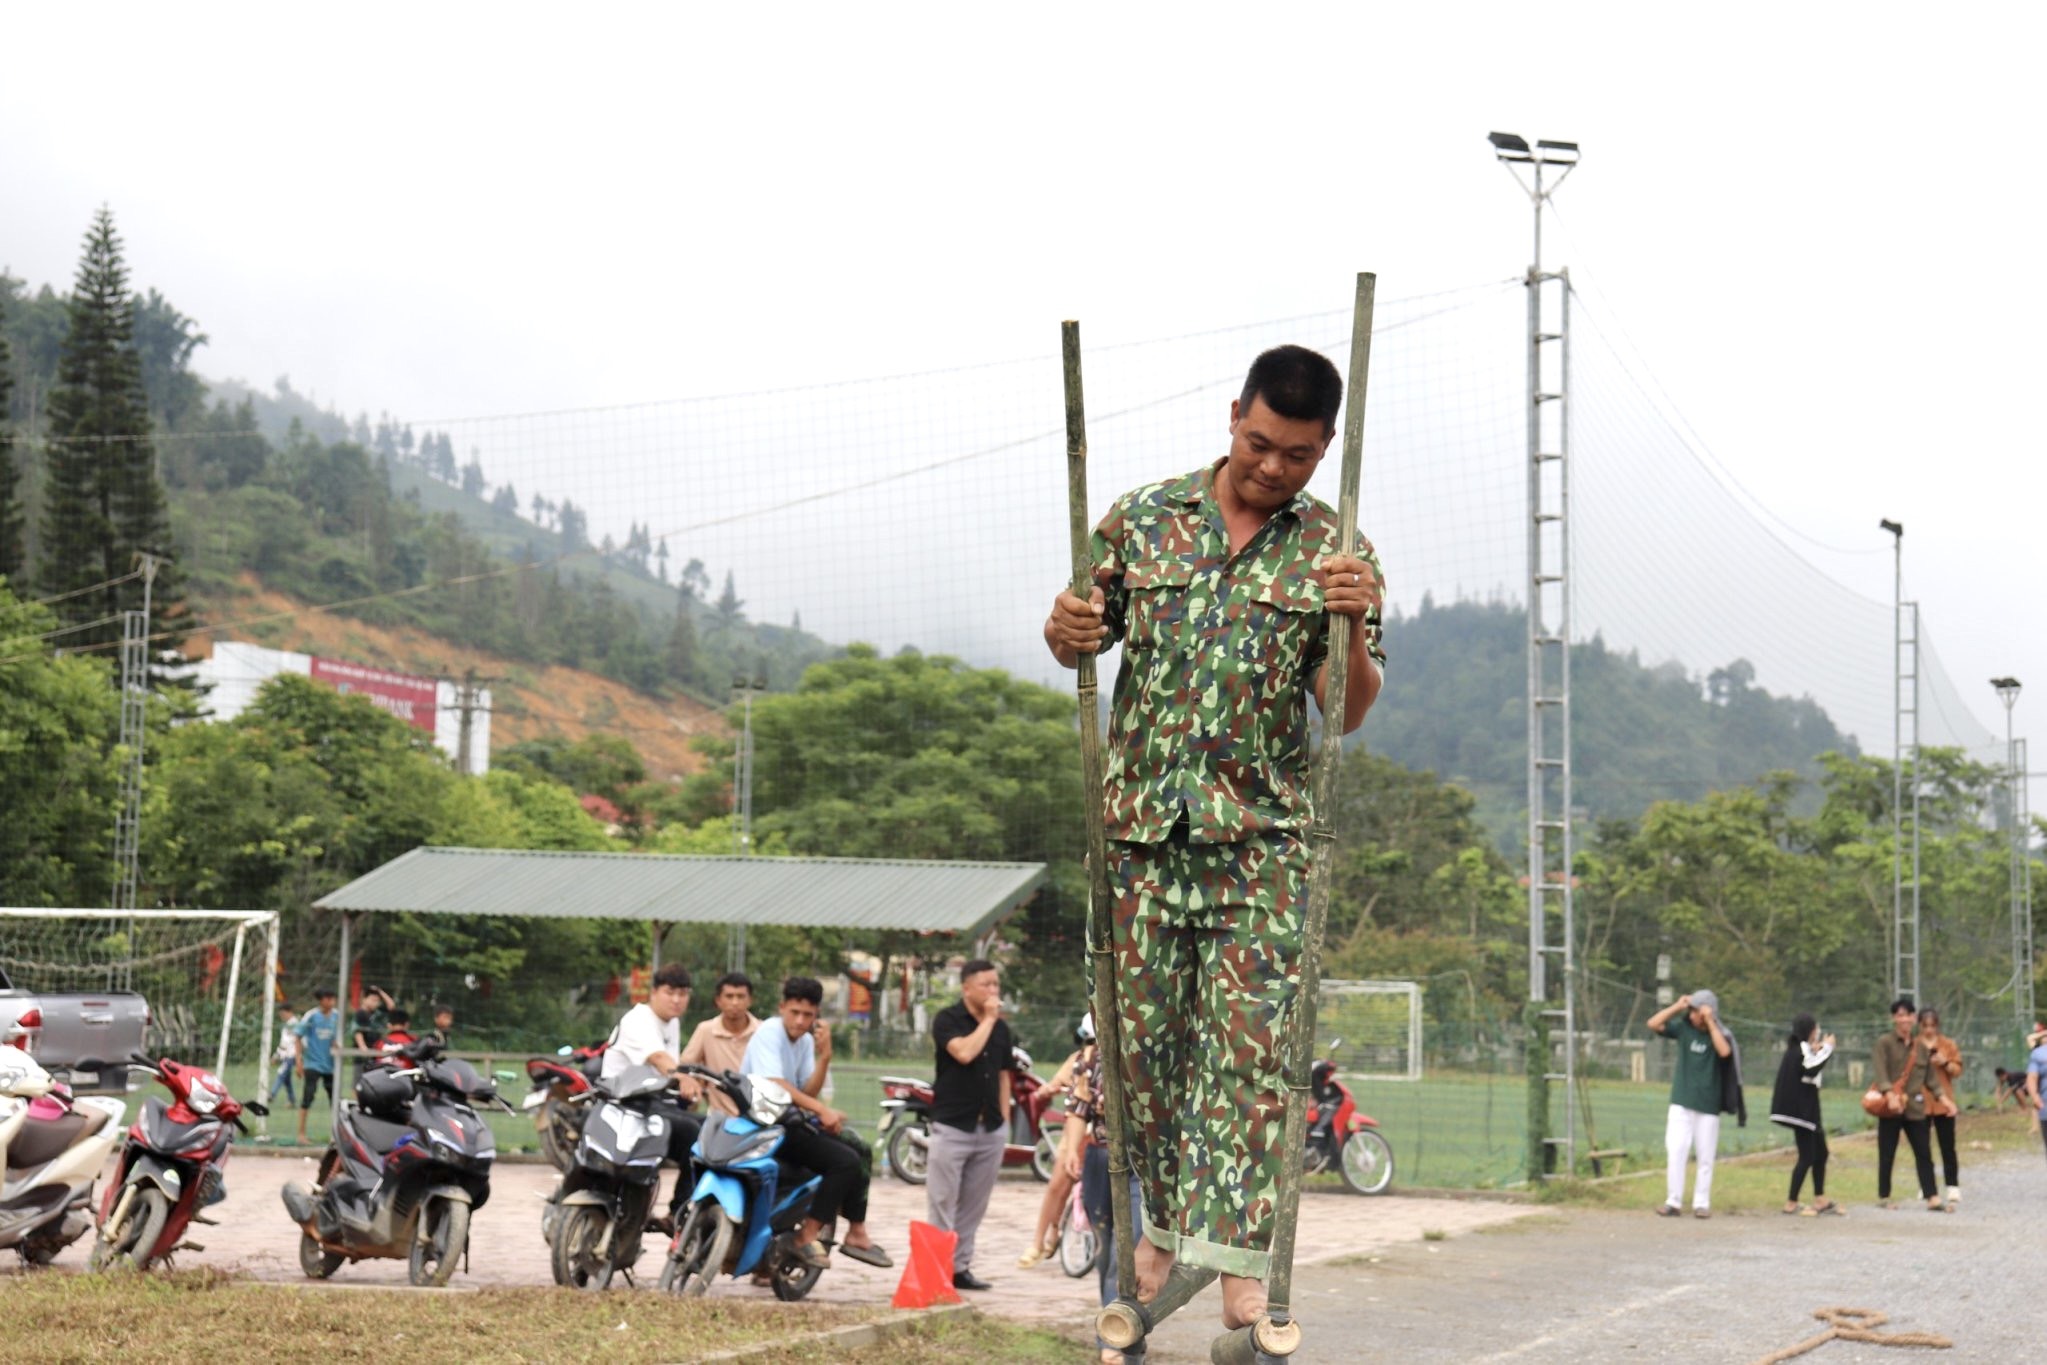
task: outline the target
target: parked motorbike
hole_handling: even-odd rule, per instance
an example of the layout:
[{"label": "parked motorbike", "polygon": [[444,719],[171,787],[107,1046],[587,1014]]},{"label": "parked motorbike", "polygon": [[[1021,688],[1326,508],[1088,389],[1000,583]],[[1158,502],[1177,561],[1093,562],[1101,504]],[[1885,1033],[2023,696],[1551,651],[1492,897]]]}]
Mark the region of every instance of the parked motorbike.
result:
[{"label": "parked motorbike", "polygon": [[521,1104],[522,1109],[533,1113],[542,1153],[557,1170],[567,1173],[575,1165],[577,1148],[589,1109],[587,1102],[600,1075],[605,1045],[593,1047],[562,1047],[554,1057],[531,1057],[525,1069],[534,1087]]},{"label": "parked motorbike", "polygon": [[308,1277],[326,1279],[346,1260],[406,1258],[412,1285],[443,1287],[467,1254],[471,1214],[487,1202],[496,1140],[475,1107],[490,1104],[514,1112],[498,1098],[495,1085],[464,1061],[443,1056],[441,1044],[429,1038],[404,1046],[386,1064],[368,1067],[356,1081],[354,1099],[341,1104],[334,1136],[320,1163],[317,1183],[290,1182],[280,1192],[288,1213],[301,1226],[300,1265]]},{"label": "parked motorbike", "polygon": [[[0,1248],[13,1247],[26,1264],[45,1265],[92,1228],[91,1194],[93,1183],[120,1136],[125,1103],[109,1098],[74,1099],[68,1085],[58,1080],[22,1048],[0,1044]],[[81,1059],[78,1069],[96,1074],[105,1069],[104,1062]]]},{"label": "parked motorbike", "polygon": [[[1308,1111],[1303,1173],[1318,1174],[1335,1165],[1345,1182],[1356,1192],[1368,1195],[1382,1194],[1390,1187],[1395,1164],[1391,1146],[1380,1132],[1376,1120],[1358,1110],[1352,1091],[1336,1078],[1335,1061],[1327,1058],[1316,1061],[1311,1068],[1311,1105]],[[1339,1039],[1330,1048],[1332,1056],[1340,1043]]]},{"label": "parked motorbike", "polygon": [[543,1234],[551,1244],[551,1269],[557,1285],[600,1290],[608,1287],[617,1272],[628,1277],[642,1254],[642,1235],[658,1190],[660,1167],[668,1151],[670,1118],[656,1110],[672,1089],[669,1080],[654,1068],[638,1064],[592,1091],[572,1167],[561,1179],[543,1215]]},{"label": "parked motorbike", "polygon": [[214,1073],[164,1057],[152,1062],[138,1053],[129,1069],[155,1077],[172,1095],[168,1106],[157,1096],[147,1098],[140,1116],[129,1126],[115,1170],[103,1194],[96,1243],[87,1263],[93,1271],[124,1264],[143,1271],[180,1250],[204,1250],[203,1245],[183,1240],[191,1223],[216,1224],[202,1210],[225,1199],[224,1173],[235,1131],[248,1132],[240,1117],[244,1110],[261,1115],[269,1111],[259,1102],[238,1103]]},{"label": "parked motorbike", "polygon": [[[1037,1179],[1049,1183],[1056,1163],[1058,1136],[1064,1121],[1063,1108],[1053,1108],[1061,1096],[1034,1073],[1032,1057],[1020,1047],[1012,1051],[1012,1125],[1020,1125],[1023,1140],[1006,1143],[1002,1162],[1005,1167],[1030,1165]],[[882,1115],[877,1128],[877,1144],[885,1143],[888,1167],[899,1179],[916,1186],[926,1183],[934,1083],[909,1077],[885,1076],[879,1078],[883,1092]]]},{"label": "parked motorbike", "polygon": [[[796,1235],[822,1179],[813,1174],[790,1183],[791,1174],[803,1174],[776,1158],[786,1131],[783,1121],[801,1121],[785,1086],[775,1079],[685,1065],[679,1070],[700,1077],[735,1101],[739,1115],[708,1114],[693,1149],[689,1177],[694,1183],[687,1212],[673,1239],[658,1283],[661,1291],[700,1297],[719,1274],[747,1275],[763,1265],[769,1270],[774,1294],[784,1301],[800,1300],[813,1289],[823,1269],[808,1264],[795,1253]],[[823,1230],[818,1245],[832,1246],[836,1225]]]}]

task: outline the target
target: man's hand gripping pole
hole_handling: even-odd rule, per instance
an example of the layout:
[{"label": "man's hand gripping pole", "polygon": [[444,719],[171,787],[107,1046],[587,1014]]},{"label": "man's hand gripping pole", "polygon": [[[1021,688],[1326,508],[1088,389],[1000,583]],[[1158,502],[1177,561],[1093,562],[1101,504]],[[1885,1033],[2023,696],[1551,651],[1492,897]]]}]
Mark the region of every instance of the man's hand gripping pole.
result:
[{"label": "man's hand gripping pole", "polygon": [[[1349,616],[1331,614],[1328,621],[1328,657],[1321,742],[1314,771],[1314,819],[1310,839],[1311,860],[1299,988],[1283,1042],[1287,1085],[1281,1146],[1283,1165],[1275,1213],[1265,1314],[1253,1323],[1215,1338],[1210,1348],[1213,1365],[1245,1365],[1282,1359],[1297,1349],[1302,1336],[1289,1304],[1305,1140],[1305,1114],[1310,1098],[1321,953],[1330,897],[1334,850],[1333,819],[1337,803],[1352,626]],[[1373,272],[1357,275],[1350,366],[1344,405],[1344,437],[1338,510],[1338,553],[1355,555],[1363,437],[1376,282]]]}]

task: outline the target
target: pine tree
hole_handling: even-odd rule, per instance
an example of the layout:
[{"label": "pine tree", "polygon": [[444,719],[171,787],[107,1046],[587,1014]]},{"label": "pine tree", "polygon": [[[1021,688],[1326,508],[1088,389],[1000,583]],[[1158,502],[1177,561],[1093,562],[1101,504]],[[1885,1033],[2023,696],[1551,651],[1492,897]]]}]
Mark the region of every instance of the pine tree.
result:
[{"label": "pine tree", "polygon": [[666,653],[666,669],[669,681],[680,687],[687,687],[693,683],[696,669],[697,640],[693,619],[694,591],[686,583],[678,591],[676,611]]},{"label": "pine tree", "polygon": [[11,352],[5,334],[5,295],[0,293],[0,575],[21,591],[20,576],[24,567],[23,514],[17,490],[17,472],[13,460],[13,443],[8,421],[12,384]]},{"label": "pine tree", "polygon": [[[40,585],[45,595],[72,594],[52,604],[63,624],[81,627],[59,637],[67,649],[118,642],[122,632],[119,613],[143,607],[144,582],[134,574],[138,549],[167,555],[171,547],[167,502],[156,467],[140,360],[133,344],[133,316],[120,244],[109,210],[101,208],[90,230],[67,312],[67,326],[49,406],[47,491],[42,511]],[[181,578],[174,565],[164,564],[154,580],[149,630],[158,653],[175,647],[175,633],[184,615]]]},{"label": "pine tree", "polygon": [[735,623],[742,618],[743,600],[737,597],[733,572],[728,570],[720,597],[715,605],[715,609],[722,622],[729,624]]}]

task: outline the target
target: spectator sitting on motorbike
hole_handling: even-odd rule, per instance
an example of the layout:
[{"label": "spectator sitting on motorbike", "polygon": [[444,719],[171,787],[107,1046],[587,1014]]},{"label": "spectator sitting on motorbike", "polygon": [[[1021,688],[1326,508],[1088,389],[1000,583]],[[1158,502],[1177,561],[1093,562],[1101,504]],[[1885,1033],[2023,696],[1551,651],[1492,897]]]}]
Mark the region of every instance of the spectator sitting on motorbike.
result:
[{"label": "spectator sitting on motorbike", "polygon": [[[645,1065],[671,1077],[685,1100],[694,1100],[701,1092],[701,1084],[693,1077],[675,1074],[681,1056],[680,1019],[689,1006],[692,978],[687,969],[677,962],[662,966],[654,975],[648,1002],[636,1005],[623,1016],[607,1041],[599,1082],[611,1083],[632,1066]],[[679,1169],[667,1218],[649,1219],[648,1228],[666,1235],[674,1235],[676,1209],[690,1194],[687,1176],[691,1150],[700,1130],[700,1120],[684,1111],[682,1104],[667,1100],[659,1108],[669,1125],[669,1158]]]},{"label": "spectator sitting on motorbike", "polygon": [[[720,1071],[741,1071],[748,1046],[763,1021],[751,1014],[753,983],[743,972],[729,972],[717,982],[714,998],[719,1014],[698,1024],[681,1054],[681,1062]],[[721,1090],[709,1089],[708,1103],[727,1115],[736,1115],[737,1107]]]},{"label": "spectator sitting on motorbike", "polygon": [[[351,1048],[370,1056],[358,1057],[356,1064],[358,1073],[367,1066],[369,1057],[380,1053],[389,1011],[396,1007],[393,997],[381,987],[372,985],[364,989],[361,999],[361,1007],[354,1012],[351,1039]],[[372,1001],[381,1003],[373,1007]]]},{"label": "spectator sitting on motorbike", "polygon": [[883,1269],[894,1264],[890,1256],[874,1244],[866,1226],[869,1178],[861,1156],[847,1143],[835,1139],[846,1128],[846,1115],[818,1100],[828,1072],[832,1052],[829,1027],[818,1020],[823,986],[815,979],[793,975],[782,983],[779,1019],[760,1027],[748,1043],[741,1074],[779,1079],[802,1114],[786,1116],[786,1135],[778,1154],[820,1176],[822,1182],[812,1197],[809,1214],[798,1231],[797,1254],[808,1264],[822,1269],[829,1260],[817,1241],[823,1229],[843,1212],[847,1220],[846,1234],[839,1244],[846,1256]]},{"label": "spectator sitting on motorbike", "polygon": [[434,1026],[426,1036],[446,1048],[451,1046],[451,1035],[454,1019],[454,1012],[451,1006],[444,1004],[438,1004],[433,1009]]}]

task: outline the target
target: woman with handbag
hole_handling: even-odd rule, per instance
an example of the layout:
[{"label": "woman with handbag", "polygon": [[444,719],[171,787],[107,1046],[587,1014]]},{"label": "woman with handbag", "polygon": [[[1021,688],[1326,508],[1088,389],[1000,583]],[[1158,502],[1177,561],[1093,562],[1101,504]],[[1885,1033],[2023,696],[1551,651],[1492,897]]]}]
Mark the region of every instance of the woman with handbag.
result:
[{"label": "woman with handbag", "polygon": [[[1820,1035],[1813,1015],[1801,1014],[1792,1023],[1786,1050],[1781,1062],[1772,1099],[1771,1121],[1792,1131],[1799,1153],[1791,1175],[1785,1215],[1843,1215],[1838,1202],[1824,1196],[1828,1146],[1821,1116],[1819,1090],[1822,1072],[1833,1052],[1836,1040],[1832,1034]],[[1800,1204],[1800,1194],[1806,1175],[1810,1173],[1815,1201],[1812,1205]]]},{"label": "woman with handbag", "polygon": [[1939,1011],[1930,1007],[1919,1010],[1918,1019],[1921,1042],[1932,1056],[1934,1088],[1929,1094],[1929,1119],[1931,1131],[1938,1144],[1944,1177],[1946,1208],[1952,1213],[1959,1201],[1959,1167],[1956,1142],[1956,1120],[1960,1111],[1953,1085],[1964,1069],[1957,1042],[1941,1032]]},{"label": "woman with handbag", "polygon": [[1893,1026],[1876,1044],[1871,1086],[1863,1098],[1864,1109],[1878,1118],[1878,1206],[1887,1209],[1896,1208],[1891,1196],[1892,1173],[1901,1132],[1911,1144],[1923,1199],[1929,1212],[1946,1212],[1946,1206],[1938,1195],[1930,1150],[1927,1106],[1933,1082],[1931,1052],[1916,1038],[1917,1010],[1909,996],[1894,1001],[1891,1010]]}]

